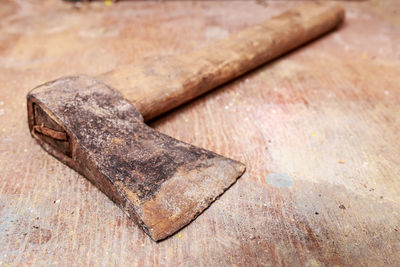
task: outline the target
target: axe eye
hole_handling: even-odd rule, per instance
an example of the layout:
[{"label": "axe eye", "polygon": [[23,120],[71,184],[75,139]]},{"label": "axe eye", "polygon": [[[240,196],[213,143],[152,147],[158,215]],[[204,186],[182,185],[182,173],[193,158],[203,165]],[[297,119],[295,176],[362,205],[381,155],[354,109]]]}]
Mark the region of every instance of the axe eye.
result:
[{"label": "axe eye", "polygon": [[33,125],[32,132],[36,137],[44,142],[50,146],[56,151],[60,152],[70,158],[72,157],[72,151],[71,146],[69,140],[70,139],[67,133],[55,120],[51,118],[49,114],[42,109],[38,104],[32,102],[33,120]]}]

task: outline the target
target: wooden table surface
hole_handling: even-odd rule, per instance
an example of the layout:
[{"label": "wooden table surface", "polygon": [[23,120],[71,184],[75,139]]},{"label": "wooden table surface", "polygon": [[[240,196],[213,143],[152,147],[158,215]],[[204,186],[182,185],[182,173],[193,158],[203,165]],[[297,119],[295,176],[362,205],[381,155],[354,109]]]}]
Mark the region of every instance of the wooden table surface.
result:
[{"label": "wooden table surface", "polygon": [[26,94],[32,87],[61,76],[77,74],[96,75],[120,65],[148,56],[182,54],[216,41],[298,4],[294,1],[197,1],[120,2],[107,5],[103,2],[93,2],[79,5],[55,0],[1,0],[0,8],[0,266],[43,265],[85,266],[90,265],[150,266],[155,265],[180,266],[278,266],[400,266],[400,2],[396,0],[340,2],[347,10],[346,22],[340,29],[244,76],[152,122],[151,126],[171,136],[244,162],[248,170],[226,193],[190,225],[165,241],[155,243],[103,194],[81,176],[50,156],[30,137],[26,117]]}]

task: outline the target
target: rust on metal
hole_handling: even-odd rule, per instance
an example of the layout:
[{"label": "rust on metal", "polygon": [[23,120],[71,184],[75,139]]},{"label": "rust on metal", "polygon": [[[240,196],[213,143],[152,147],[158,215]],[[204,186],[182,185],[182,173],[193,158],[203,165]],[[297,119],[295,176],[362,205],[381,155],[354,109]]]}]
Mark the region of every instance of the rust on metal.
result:
[{"label": "rust on metal", "polygon": [[32,136],[51,154],[86,177],[116,203],[131,217],[155,240],[164,239],[193,220],[235,181],[246,169],[241,163],[214,153],[177,140],[161,133],[149,127],[144,123],[142,115],[125,99],[118,93],[104,84],[93,79],[81,76],[58,79],[38,87],[31,91],[28,96],[28,118]]},{"label": "rust on metal", "polygon": [[53,139],[58,140],[66,141],[67,140],[67,136],[65,132],[62,131],[62,132],[54,130],[50,128],[48,128],[42,124],[43,125],[34,125],[33,128],[35,131],[39,133],[47,136]]}]

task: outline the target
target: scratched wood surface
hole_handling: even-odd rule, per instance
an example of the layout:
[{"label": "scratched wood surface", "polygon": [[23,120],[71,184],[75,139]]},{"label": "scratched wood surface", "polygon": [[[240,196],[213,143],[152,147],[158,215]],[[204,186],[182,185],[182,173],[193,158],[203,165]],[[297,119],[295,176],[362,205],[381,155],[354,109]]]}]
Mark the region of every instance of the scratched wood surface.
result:
[{"label": "scratched wood surface", "polygon": [[171,238],[159,243],[153,242],[108,199],[85,179],[44,152],[29,135],[26,118],[26,93],[34,86],[61,76],[77,74],[97,75],[124,63],[148,56],[182,54],[218,40],[298,4],[290,1],[122,2],[110,5],[100,2],[78,5],[52,0],[1,0],[0,8],[0,266],[42,265],[87,266],[150,266],[155,265],[178,266],[272,266],[281,265],[304,266],[400,266],[400,3],[395,1],[340,2],[347,10],[346,23],[337,31],[254,71],[189,104],[153,121],[151,125],[162,132],[246,163],[247,171],[239,181],[196,220]]}]

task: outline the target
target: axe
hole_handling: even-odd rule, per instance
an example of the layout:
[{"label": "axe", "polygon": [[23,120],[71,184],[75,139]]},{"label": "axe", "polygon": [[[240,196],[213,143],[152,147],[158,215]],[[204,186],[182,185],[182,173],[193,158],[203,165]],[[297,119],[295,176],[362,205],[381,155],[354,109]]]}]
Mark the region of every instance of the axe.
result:
[{"label": "axe", "polygon": [[244,173],[245,167],[242,163],[177,140],[148,127],[144,122],[172,109],[273,59],[333,29],[343,21],[344,11],[339,5],[307,3],[232,36],[227,39],[183,56],[147,59],[140,63],[129,64],[94,78],[82,76],[65,77],[40,85],[27,94],[28,122],[31,135],[49,153],[84,176],[111,199],[155,241],[161,240],[171,235],[192,221]]}]

